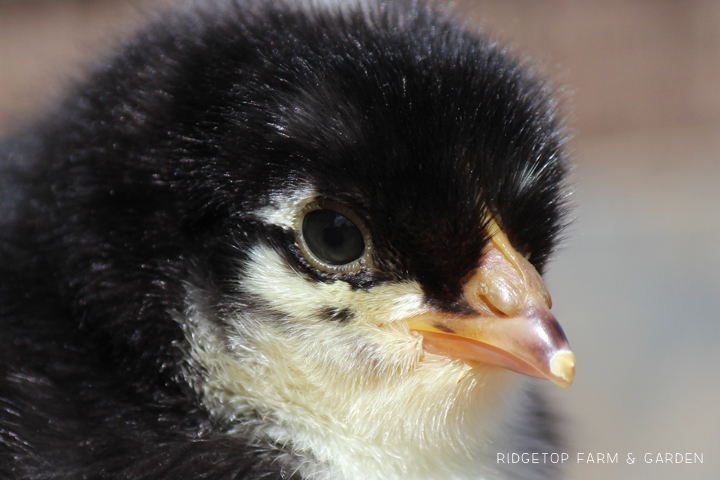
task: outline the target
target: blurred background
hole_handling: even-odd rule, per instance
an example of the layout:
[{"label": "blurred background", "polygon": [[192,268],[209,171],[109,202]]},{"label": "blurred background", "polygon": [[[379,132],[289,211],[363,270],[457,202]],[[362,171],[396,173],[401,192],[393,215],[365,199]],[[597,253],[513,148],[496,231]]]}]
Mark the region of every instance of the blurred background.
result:
[{"label": "blurred background", "polygon": [[[569,390],[547,389],[566,416],[570,479],[720,479],[720,0],[458,0],[456,4],[469,24],[479,26],[540,68],[558,87],[573,137],[569,144],[576,165],[571,176],[575,209],[567,240],[546,275],[555,310],[579,360],[575,384]],[[10,133],[51,104],[66,85],[114,42],[130,33],[153,12],[174,0],[0,0],[0,134]],[[658,453],[702,453],[703,464],[645,464],[646,452],[654,462]],[[618,454],[619,464],[577,463],[575,453],[592,454]],[[625,462],[628,452],[638,460],[631,466]]]}]

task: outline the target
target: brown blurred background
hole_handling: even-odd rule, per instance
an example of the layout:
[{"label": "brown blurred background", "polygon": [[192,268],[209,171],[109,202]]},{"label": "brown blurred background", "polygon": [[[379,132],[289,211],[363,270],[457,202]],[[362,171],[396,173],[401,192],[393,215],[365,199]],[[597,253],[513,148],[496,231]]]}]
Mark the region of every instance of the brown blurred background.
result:
[{"label": "brown blurred background", "polygon": [[[570,479],[720,479],[720,0],[457,0],[468,22],[481,26],[542,69],[560,88],[574,138],[569,144],[577,165],[572,176],[576,220],[547,277],[555,308],[579,360],[575,385],[567,391],[547,388],[567,416]],[[0,0],[0,133],[11,132],[49,105],[67,83],[118,39],[130,32],[156,8],[175,0]],[[704,464],[645,464],[644,454],[702,452]],[[575,452],[618,454],[619,465],[576,463]],[[638,460],[632,466],[625,463],[629,452]]]}]

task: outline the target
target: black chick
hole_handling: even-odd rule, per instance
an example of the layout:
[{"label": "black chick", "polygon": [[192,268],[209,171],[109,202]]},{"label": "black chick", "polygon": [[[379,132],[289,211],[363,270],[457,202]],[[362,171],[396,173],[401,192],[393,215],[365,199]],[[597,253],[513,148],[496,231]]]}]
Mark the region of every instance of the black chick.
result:
[{"label": "black chick", "polygon": [[539,275],[563,225],[565,160],[555,104],[546,87],[491,42],[463,30],[437,8],[416,2],[309,3],[229,1],[169,14],[131,41],[76,88],[56,111],[2,146],[2,216],[0,248],[0,477],[16,479],[454,479],[557,478],[554,464],[507,465],[502,454],[558,451],[550,414],[530,379],[511,370],[569,386],[575,365]]}]

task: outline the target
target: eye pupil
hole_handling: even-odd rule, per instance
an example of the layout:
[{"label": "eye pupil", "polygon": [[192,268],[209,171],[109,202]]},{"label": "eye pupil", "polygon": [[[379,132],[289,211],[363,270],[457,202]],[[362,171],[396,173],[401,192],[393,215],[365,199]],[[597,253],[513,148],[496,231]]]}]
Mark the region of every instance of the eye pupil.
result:
[{"label": "eye pupil", "polygon": [[331,210],[320,209],[309,212],[304,216],[302,229],[304,237],[308,247],[320,260],[332,265],[342,265],[350,263],[362,256],[365,248],[365,243],[360,229],[346,216]]},{"label": "eye pupil", "polygon": [[326,244],[332,248],[337,248],[341,247],[344,240],[344,236],[342,231],[338,228],[327,228],[324,233],[324,240]]}]

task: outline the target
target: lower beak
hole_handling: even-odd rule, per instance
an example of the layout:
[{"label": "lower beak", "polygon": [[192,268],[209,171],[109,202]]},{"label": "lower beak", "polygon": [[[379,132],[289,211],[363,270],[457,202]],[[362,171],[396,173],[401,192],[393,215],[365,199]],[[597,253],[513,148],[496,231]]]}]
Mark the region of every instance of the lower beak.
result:
[{"label": "lower beak", "polygon": [[492,219],[488,225],[492,234],[490,243],[484,252],[481,265],[464,287],[464,296],[469,305],[478,312],[478,316],[459,316],[438,312],[427,313],[408,319],[408,328],[423,335],[423,346],[427,352],[508,369],[523,374],[549,380],[562,387],[570,387],[575,374],[575,359],[561,326],[550,311],[551,301],[539,274],[529,262],[512,248],[508,239]]},{"label": "lower beak", "polygon": [[497,317],[461,317],[438,314],[426,314],[408,320],[409,328],[423,335],[423,346],[427,352],[484,364],[496,366],[534,377],[547,379],[562,387],[570,387],[575,373],[575,359],[560,325],[547,307],[539,306],[527,310],[522,316],[509,318]]}]

